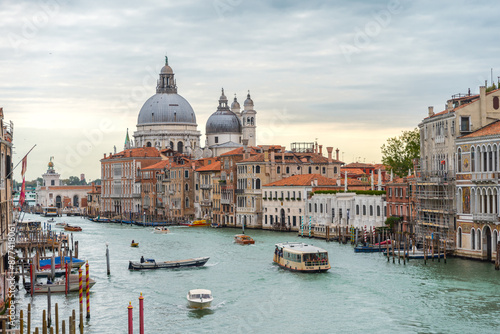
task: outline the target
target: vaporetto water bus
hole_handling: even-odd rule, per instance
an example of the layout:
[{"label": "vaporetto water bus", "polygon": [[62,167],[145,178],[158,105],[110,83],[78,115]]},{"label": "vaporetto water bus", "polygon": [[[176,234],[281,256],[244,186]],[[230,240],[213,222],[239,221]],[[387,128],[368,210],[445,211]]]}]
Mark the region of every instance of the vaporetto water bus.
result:
[{"label": "vaporetto water bus", "polygon": [[325,272],[331,268],[328,257],[328,252],[321,248],[303,243],[293,242],[279,243],[275,245],[275,251],[273,261],[283,268],[288,270],[302,272]]}]

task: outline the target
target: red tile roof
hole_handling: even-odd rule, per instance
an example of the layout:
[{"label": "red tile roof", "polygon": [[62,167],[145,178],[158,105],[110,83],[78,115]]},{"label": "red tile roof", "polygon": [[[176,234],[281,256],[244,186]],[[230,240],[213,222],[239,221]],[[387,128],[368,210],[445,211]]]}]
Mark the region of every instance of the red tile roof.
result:
[{"label": "red tile roof", "polygon": [[128,149],[115,154],[112,154],[103,159],[121,158],[138,157],[160,157],[160,152],[154,147],[140,147],[142,148],[138,148]]},{"label": "red tile roof", "polygon": [[465,138],[472,138],[491,135],[496,135],[500,134],[500,121],[496,120],[498,121],[496,121],[477,130],[469,134],[459,137],[460,139]]},{"label": "red tile roof", "polygon": [[167,159],[154,164],[144,168],[142,170],[160,169],[162,169],[169,164],[170,161]]},{"label": "red tile roof", "polygon": [[200,172],[211,171],[220,171],[221,169],[221,163],[220,161],[216,161],[216,162],[196,169],[196,171]]},{"label": "red tile roof", "polygon": [[343,166],[343,168],[373,168],[376,167],[372,164],[362,163],[356,162],[354,162]]},{"label": "red tile roof", "polygon": [[[243,147],[239,147],[228,152],[221,154],[221,156],[240,155],[241,155],[244,153],[244,149]],[[254,154],[261,150],[259,149],[261,148],[257,147],[248,146],[247,148],[249,149],[249,153]]]},{"label": "red tile roof", "polygon": [[311,181],[317,180],[317,186],[337,186],[337,183],[335,179],[331,179],[323,176],[319,174],[303,174],[301,175],[296,175],[277,181],[264,185],[265,186],[311,186]]}]

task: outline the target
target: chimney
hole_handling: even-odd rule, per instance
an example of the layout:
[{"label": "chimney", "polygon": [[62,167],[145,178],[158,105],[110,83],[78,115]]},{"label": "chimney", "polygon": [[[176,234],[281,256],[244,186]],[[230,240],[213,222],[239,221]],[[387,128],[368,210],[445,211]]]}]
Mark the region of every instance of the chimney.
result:
[{"label": "chimney", "polygon": [[246,159],[250,158],[249,157],[248,146],[248,139],[243,139],[242,141],[244,154],[243,158]]},{"label": "chimney", "polygon": [[105,152],[104,154],[104,159],[106,159],[106,155],[107,156]]},{"label": "chimney", "polygon": [[448,100],[447,105],[447,110],[449,111],[453,109],[453,105],[452,100]]},{"label": "chimney", "polygon": [[333,147],[327,147],[328,157],[328,162],[329,164],[332,163],[332,157]]},{"label": "chimney", "polygon": [[486,86],[480,86],[480,96],[479,100],[480,106],[480,122],[479,127],[482,127],[486,125]]},{"label": "chimney", "polygon": [[337,147],[336,152],[336,159],[338,162],[339,158],[339,150]]},{"label": "chimney", "polygon": [[285,147],[281,147],[282,159],[282,163],[285,164]]},{"label": "chimney", "polygon": [[322,149],[323,145],[319,145],[319,154],[322,155]]},{"label": "chimney", "polygon": [[434,114],[433,110],[433,106],[429,106],[428,109],[428,113],[429,117],[433,116]]}]

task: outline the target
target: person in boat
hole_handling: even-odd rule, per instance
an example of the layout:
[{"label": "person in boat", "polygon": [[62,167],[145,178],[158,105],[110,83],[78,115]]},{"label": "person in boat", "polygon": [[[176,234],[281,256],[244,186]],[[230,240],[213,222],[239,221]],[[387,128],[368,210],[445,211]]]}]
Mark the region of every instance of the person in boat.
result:
[{"label": "person in boat", "polygon": [[145,262],[144,256],[141,256],[140,262],[143,263]]},{"label": "person in boat", "polygon": [[131,243],[134,244],[135,242],[133,239]]}]

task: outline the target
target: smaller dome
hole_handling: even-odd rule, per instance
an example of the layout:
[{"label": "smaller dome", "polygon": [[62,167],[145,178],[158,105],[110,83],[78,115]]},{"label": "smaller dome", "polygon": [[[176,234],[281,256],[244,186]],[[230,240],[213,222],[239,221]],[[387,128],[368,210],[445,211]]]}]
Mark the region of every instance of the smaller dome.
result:
[{"label": "smaller dome", "polygon": [[248,91],[247,98],[244,102],[244,106],[247,107],[253,107],[254,105],[253,101],[250,97],[250,93]]},{"label": "smaller dome", "polygon": [[172,69],[169,65],[164,65],[166,66],[162,66],[164,67],[162,68],[160,73],[163,74],[173,74],[173,70]]},{"label": "smaller dome", "polygon": [[211,115],[207,121],[206,126],[206,135],[212,134],[231,133],[241,133],[241,124],[237,115],[230,111],[217,111]]},{"label": "smaller dome", "polygon": [[51,160],[48,164],[48,167],[54,167],[54,164]]},{"label": "smaller dome", "polygon": [[236,96],[235,95],[234,100],[231,105],[231,109],[240,109],[240,105],[238,101],[237,100]]}]

